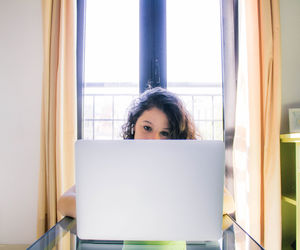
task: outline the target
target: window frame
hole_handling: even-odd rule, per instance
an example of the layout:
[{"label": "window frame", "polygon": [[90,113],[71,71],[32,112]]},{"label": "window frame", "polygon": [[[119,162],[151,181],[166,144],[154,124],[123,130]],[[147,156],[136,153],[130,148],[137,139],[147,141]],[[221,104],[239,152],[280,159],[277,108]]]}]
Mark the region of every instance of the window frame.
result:
[{"label": "window frame", "polygon": [[[167,89],[167,73],[166,69],[167,65],[166,48],[166,0],[139,0],[139,7],[140,11],[139,18],[140,25],[139,36],[140,49],[139,60],[139,93],[144,92],[147,88],[160,86]],[[223,120],[224,142],[230,147],[232,147],[234,134],[235,99],[237,78],[237,42],[238,32],[237,20],[238,0],[220,0],[222,51],[222,60]],[[85,34],[86,0],[77,0],[77,98],[77,135],[78,139],[83,139],[83,90]]]},{"label": "window frame", "polygon": [[84,67],[85,45],[85,41],[86,7],[86,0],[77,0],[77,36],[76,59],[76,71],[77,77],[76,75],[77,83],[77,138],[79,139],[83,139],[83,121],[82,123],[83,117],[83,96],[84,74]]},{"label": "window frame", "polygon": [[140,16],[139,21],[140,25],[139,36],[140,56],[139,64],[140,68],[139,73],[139,90],[142,94],[148,87],[160,87],[167,88],[167,80],[166,69],[167,65],[166,58],[166,0],[139,0],[139,6],[140,10],[139,15]]}]

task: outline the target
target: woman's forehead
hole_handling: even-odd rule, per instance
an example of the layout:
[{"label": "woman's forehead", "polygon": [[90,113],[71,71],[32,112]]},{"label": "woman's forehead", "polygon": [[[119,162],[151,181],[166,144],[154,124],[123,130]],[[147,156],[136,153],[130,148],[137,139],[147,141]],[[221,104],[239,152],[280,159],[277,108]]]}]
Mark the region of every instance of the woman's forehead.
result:
[{"label": "woman's forehead", "polygon": [[138,122],[149,122],[154,125],[159,125],[165,128],[169,128],[169,124],[167,116],[164,112],[159,109],[155,107],[144,111],[138,119],[137,123]]}]

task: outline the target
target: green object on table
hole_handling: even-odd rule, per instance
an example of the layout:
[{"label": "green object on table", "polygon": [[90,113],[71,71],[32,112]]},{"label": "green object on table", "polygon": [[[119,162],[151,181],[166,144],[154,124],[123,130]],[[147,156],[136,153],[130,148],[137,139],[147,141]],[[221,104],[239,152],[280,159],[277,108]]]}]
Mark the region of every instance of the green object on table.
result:
[{"label": "green object on table", "polygon": [[186,242],[184,241],[124,241],[123,250],[133,250],[142,249],[149,250],[153,249],[158,250],[186,250]]}]

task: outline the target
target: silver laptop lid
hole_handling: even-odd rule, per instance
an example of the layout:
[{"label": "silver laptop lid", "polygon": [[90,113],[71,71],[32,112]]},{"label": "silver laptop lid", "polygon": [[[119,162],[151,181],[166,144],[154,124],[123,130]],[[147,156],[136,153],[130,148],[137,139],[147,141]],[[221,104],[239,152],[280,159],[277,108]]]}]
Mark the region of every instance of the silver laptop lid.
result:
[{"label": "silver laptop lid", "polygon": [[173,140],[130,140],[106,141],[77,141],[75,146],[76,158],[76,179],[77,233],[79,238],[84,239],[121,240],[143,240],[147,241],[164,240],[209,241],[218,240],[221,236],[224,175],[224,143],[219,141]]}]

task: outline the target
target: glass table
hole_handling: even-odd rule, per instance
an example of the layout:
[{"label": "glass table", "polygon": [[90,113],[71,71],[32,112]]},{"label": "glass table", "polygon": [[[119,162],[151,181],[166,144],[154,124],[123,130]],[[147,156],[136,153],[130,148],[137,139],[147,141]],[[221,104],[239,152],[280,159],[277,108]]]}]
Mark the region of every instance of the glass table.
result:
[{"label": "glass table", "polygon": [[255,250],[264,249],[244,230],[237,223],[231,216],[225,214],[225,219],[229,227],[223,231],[223,238],[218,242],[200,242],[202,243],[188,242],[184,245],[173,243],[175,244],[161,245],[152,243],[146,245],[138,244],[138,242],[112,241],[88,241],[79,239],[76,234],[76,220],[66,216],[27,249],[31,249],[29,250],[44,249],[78,249],[95,250],[99,249],[116,250],[139,250],[137,249],[146,250],[196,250],[200,249],[202,250],[206,249],[215,250],[241,250],[239,249]]}]

